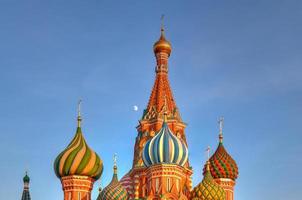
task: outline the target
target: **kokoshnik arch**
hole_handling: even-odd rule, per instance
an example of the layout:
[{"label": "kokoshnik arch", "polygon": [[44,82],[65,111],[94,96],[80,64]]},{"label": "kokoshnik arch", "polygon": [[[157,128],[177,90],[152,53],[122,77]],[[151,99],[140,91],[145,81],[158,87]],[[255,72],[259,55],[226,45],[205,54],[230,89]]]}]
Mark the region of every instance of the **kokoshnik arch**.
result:
[{"label": "kokoshnik arch", "polygon": [[[137,127],[137,136],[135,142],[132,168],[119,182],[118,177],[118,168],[116,162],[114,162],[113,171],[113,177],[108,186],[101,190],[96,200],[137,200],[141,199],[152,200],[168,199],[175,200],[233,200],[235,183],[238,176],[238,168],[236,163],[233,159],[227,152],[223,144],[223,129],[222,131],[223,120],[220,120],[219,143],[216,151],[208,160],[205,165],[203,173],[205,178],[194,188],[192,188],[192,179],[193,171],[189,161],[189,150],[186,138],[185,130],[186,126],[182,119],[171,90],[168,77],[168,60],[173,48],[170,43],[165,37],[163,25],[162,25],[160,39],[154,44],[153,48],[156,58],[155,77],[155,81],[147,107],[144,111]],[[64,193],[64,200],[91,200],[91,193],[94,182],[101,177],[103,170],[103,163],[101,159],[88,145],[85,140],[81,127],[81,114],[79,109],[75,136],[66,149],[59,154],[54,163],[54,169],[57,176],[61,181],[62,186]],[[29,195],[28,181],[26,179],[24,190]]]}]

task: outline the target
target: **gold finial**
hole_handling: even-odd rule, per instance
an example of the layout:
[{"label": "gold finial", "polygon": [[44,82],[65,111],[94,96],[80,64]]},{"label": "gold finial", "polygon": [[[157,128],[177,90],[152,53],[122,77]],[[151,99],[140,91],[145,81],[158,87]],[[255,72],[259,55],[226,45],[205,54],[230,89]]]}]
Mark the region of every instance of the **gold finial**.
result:
[{"label": "gold finial", "polygon": [[115,166],[117,166],[117,154],[115,153],[113,157],[114,165]]},{"label": "gold finial", "polygon": [[207,160],[209,160],[210,156],[210,146],[208,146],[206,150],[207,156]]},{"label": "gold finial", "polygon": [[210,161],[209,163],[210,155],[210,146],[208,146],[206,150],[207,154],[206,168],[207,172],[208,171],[210,170]]},{"label": "gold finial", "polygon": [[113,166],[114,170],[114,174],[117,174],[117,156],[116,152],[113,156],[114,168]]},{"label": "gold finial", "polygon": [[224,122],[224,118],[225,117],[221,116],[218,121],[219,127],[219,142],[222,143],[223,141],[223,132]]},{"label": "gold finial", "polygon": [[78,122],[77,126],[80,127],[81,127],[81,120],[82,122],[81,113],[81,106],[82,100],[80,99],[78,103],[78,111],[77,124]]},{"label": "gold finial", "polygon": [[161,20],[161,28],[160,32],[161,32],[159,40],[153,45],[153,50],[156,55],[159,52],[163,52],[169,55],[167,56],[169,57],[172,50],[172,48],[170,42],[166,40],[164,32],[164,15],[162,15]]}]

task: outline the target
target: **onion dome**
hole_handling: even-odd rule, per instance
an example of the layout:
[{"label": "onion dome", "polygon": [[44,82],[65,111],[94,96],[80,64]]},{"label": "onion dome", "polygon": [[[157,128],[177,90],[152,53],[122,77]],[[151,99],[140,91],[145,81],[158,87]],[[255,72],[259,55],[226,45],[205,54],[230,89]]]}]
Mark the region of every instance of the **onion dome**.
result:
[{"label": "onion dome", "polygon": [[196,186],[192,191],[191,194],[192,200],[224,200],[226,199],[226,195],[224,189],[215,182],[210,172],[210,164],[208,160],[206,166],[207,164],[205,175],[204,173],[204,177],[201,183]]},{"label": "onion dome", "polygon": [[[96,180],[101,176],[103,169],[103,163],[99,156],[88,146],[83,136],[81,128],[81,122],[82,120],[80,114],[80,110],[77,118],[78,124],[75,136],[66,149],[59,154],[54,163],[54,169],[57,176],[59,178],[66,176],[76,175],[83,176],[87,176]],[[80,108],[80,103],[79,106]]]},{"label": "onion dome", "polygon": [[164,52],[168,54],[169,56],[172,50],[172,47],[169,41],[167,40],[166,39],[164,35],[164,29],[162,25],[161,31],[161,35],[158,41],[154,43],[153,49],[155,54],[159,52]]},{"label": "onion dome", "polygon": [[184,166],[187,161],[188,157],[188,149],[186,145],[182,140],[175,136],[169,128],[169,127],[166,121],[166,113],[165,115],[165,119],[162,126],[161,130],[157,133],[155,137],[152,138],[148,141],[146,143],[143,150],[143,161],[146,167],[148,167],[155,164],[165,163],[166,164],[176,164],[182,166]]},{"label": "onion dome", "polygon": [[[212,175],[214,179],[219,178],[228,178],[233,180],[237,179],[239,173],[238,171],[238,167],[235,161],[228,153],[225,148],[223,144],[223,135],[222,133],[223,119],[220,119],[220,126],[219,143],[218,147],[215,152],[209,160],[210,162],[210,170]],[[205,168],[204,170],[204,174],[206,172]]]},{"label": "onion dome", "polygon": [[23,182],[25,183],[29,183],[30,182],[30,178],[27,173],[27,171],[25,175],[23,178]]},{"label": "onion dome", "polygon": [[97,200],[127,200],[128,198],[128,194],[125,188],[119,183],[117,173],[116,156],[114,158],[113,176],[111,181],[108,186],[106,186],[102,191],[101,189],[99,190],[100,192],[97,198]]}]

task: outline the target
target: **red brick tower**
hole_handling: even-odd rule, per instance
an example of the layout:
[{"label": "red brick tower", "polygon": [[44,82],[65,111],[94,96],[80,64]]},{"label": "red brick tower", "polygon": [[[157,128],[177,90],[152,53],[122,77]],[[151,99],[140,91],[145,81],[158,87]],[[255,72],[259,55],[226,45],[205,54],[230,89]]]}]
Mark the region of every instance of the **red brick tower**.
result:
[{"label": "red brick tower", "polygon": [[[154,171],[147,168],[144,164],[142,156],[143,149],[147,141],[154,137],[162,128],[164,120],[164,114],[166,115],[167,125],[173,134],[183,142],[187,146],[185,131],[186,124],[182,120],[170,87],[168,76],[168,59],[171,53],[172,49],[170,42],[166,40],[164,33],[164,29],[162,26],[160,38],[153,47],[157,63],[155,69],[156,74],[155,81],[147,107],[144,111],[141,119],[137,127],[138,135],[137,134],[134,150],[133,166],[129,173],[122,178],[121,183],[128,191],[130,199],[148,198],[147,194],[150,194],[150,184],[148,191],[147,174],[152,174]],[[157,176],[166,176],[165,173],[176,174],[180,177],[181,187],[183,194],[189,194],[189,191],[192,187],[191,177],[192,171],[188,159],[187,159],[183,166],[176,165],[164,166],[165,165],[158,166]]]}]

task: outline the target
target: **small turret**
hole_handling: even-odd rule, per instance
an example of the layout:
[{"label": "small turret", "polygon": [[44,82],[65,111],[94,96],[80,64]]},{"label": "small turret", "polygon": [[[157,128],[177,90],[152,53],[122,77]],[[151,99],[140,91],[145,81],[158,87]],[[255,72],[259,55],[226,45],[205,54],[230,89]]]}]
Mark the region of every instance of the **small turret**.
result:
[{"label": "small turret", "polygon": [[102,191],[100,188],[99,192],[100,192],[97,198],[97,200],[126,200],[128,199],[128,195],[126,189],[119,183],[118,179],[117,170],[116,155],[114,155],[114,161],[113,172],[113,176],[111,181],[108,186],[106,186]]},{"label": "small turret", "polygon": [[210,172],[210,165],[209,161],[207,161],[206,166],[206,172],[203,179],[201,183],[196,186],[193,190],[191,194],[192,194],[192,199],[195,200],[226,200],[226,195],[224,189],[217,184],[213,179]]},{"label": "small turret", "polygon": [[24,178],[23,176],[24,187],[22,196],[21,200],[31,200],[29,189],[30,177],[29,177],[27,172],[26,171]]}]

